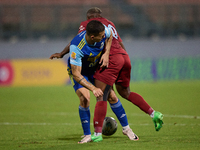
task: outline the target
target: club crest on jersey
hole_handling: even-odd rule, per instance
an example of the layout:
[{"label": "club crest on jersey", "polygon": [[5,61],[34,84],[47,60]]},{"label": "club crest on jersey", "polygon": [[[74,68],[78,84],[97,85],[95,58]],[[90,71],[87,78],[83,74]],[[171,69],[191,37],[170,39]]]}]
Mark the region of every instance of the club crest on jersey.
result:
[{"label": "club crest on jersey", "polygon": [[104,41],[103,43],[102,41],[100,49],[102,49],[104,45]]},{"label": "club crest on jersey", "polygon": [[71,53],[71,58],[76,59],[76,53],[74,52]]}]

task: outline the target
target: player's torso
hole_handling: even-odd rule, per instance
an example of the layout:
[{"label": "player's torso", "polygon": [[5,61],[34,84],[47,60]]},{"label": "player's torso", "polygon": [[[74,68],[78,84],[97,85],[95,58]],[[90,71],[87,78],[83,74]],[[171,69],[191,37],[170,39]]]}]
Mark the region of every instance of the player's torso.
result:
[{"label": "player's torso", "polygon": [[81,74],[85,75],[90,74],[94,74],[94,72],[99,61],[103,50],[104,50],[104,46],[106,38],[102,39],[102,41],[101,42],[97,42],[93,45],[88,45],[86,42],[85,37],[84,39],[85,33],[87,31],[83,31],[74,38],[71,42],[71,44],[77,46],[79,50],[80,50],[83,55],[82,60],[82,70]]}]

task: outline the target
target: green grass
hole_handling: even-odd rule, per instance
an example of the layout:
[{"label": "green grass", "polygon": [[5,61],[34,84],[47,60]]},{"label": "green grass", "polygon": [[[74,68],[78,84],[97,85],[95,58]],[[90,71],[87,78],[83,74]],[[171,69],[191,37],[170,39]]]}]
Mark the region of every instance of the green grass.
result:
[{"label": "green grass", "polygon": [[[147,102],[156,110],[161,111],[164,115],[164,124],[162,129],[158,132],[155,131],[153,123],[150,117],[135,106],[119,97],[126,111],[130,125],[134,132],[139,136],[140,140],[138,141],[130,141],[127,137],[122,134],[122,129],[118,121],[118,129],[116,133],[109,137],[104,136],[103,142],[97,143],[77,144],[82,134],[83,134],[78,114],[78,109],[79,101],[73,90],[72,86],[48,87],[4,87],[0,88],[0,150],[13,150],[17,149],[24,150],[40,149],[61,150],[83,150],[103,150],[107,149],[112,150],[131,150],[135,149],[140,150],[200,150],[200,81],[183,81],[181,82],[131,83],[131,90],[142,95]],[[91,99],[91,122],[92,123],[94,108],[96,100],[92,94]],[[107,116],[116,118],[109,107],[108,108]],[[91,124],[91,130],[93,133],[93,125]]]}]

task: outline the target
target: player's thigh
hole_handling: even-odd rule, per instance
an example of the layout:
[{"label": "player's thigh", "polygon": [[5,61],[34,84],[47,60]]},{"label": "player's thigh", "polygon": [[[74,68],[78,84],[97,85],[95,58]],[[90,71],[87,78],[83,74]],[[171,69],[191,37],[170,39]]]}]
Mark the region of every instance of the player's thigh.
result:
[{"label": "player's thigh", "polygon": [[120,72],[120,71],[124,64],[124,60],[121,54],[114,54],[116,55],[109,56],[109,64],[108,68],[104,69],[101,68],[96,71],[94,77],[94,78],[107,84],[112,86],[115,82],[117,79],[118,75]]},{"label": "player's thigh", "polygon": [[[73,85],[73,87],[81,102],[82,101],[87,101],[85,100],[90,101],[90,94],[89,90],[84,87],[72,78],[74,77],[72,75],[71,81]],[[85,76],[83,75],[85,79],[89,82],[89,80],[88,76]]]},{"label": "player's thigh", "polygon": [[130,59],[128,55],[123,55],[124,64],[121,70],[115,83],[118,84],[119,84],[124,87],[129,87],[130,83],[131,67],[131,63]]},{"label": "player's thigh", "polygon": [[105,87],[106,89],[107,84],[103,82],[96,79],[95,80],[95,85],[98,89],[99,87],[104,93]]}]

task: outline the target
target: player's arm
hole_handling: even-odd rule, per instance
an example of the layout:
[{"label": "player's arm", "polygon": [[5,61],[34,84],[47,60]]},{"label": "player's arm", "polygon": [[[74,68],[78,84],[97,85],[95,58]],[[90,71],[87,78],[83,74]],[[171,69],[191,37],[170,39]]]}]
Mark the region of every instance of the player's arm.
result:
[{"label": "player's arm", "polygon": [[96,88],[93,84],[89,83],[81,74],[81,71],[82,67],[80,66],[72,65],[71,63],[71,69],[74,80],[76,81],[83,86],[89,90],[92,91],[95,97],[103,96],[103,93],[101,89],[100,88]]},{"label": "player's arm", "polygon": [[81,74],[82,66],[82,57],[84,57],[83,53],[77,48],[78,47],[74,45],[70,45],[70,61],[71,69],[74,80],[89,90],[92,91],[95,96],[96,97],[103,96],[103,93],[101,89],[100,88],[96,88],[93,84],[89,83]]},{"label": "player's arm", "polygon": [[106,39],[105,44],[105,51],[101,58],[99,63],[101,64],[101,63],[103,64],[99,67],[108,67],[109,61],[109,55],[112,42],[112,32],[109,28],[108,30],[110,30],[109,35],[108,33],[109,37]]},{"label": "player's arm", "polygon": [[[63,50],[62,52],[58,53],[52,54],[49,59],[58,58],[56,59],[60,58],[63,58],[64,56],[65,55],[69,53],[70,49],[70,42]],[[82,23],[81,22],[79,29],[78,34],[81,32],[85,30],[85,25]]]},{"label": "player's arm", "polygon": [[58,58],[56,59],[60,58],[63,58],[64,56],[65,55],[69,53],[70,42],[63,50],[62,52],[58,53],[52,54],[49,59]]}]

